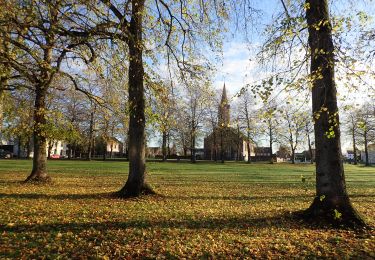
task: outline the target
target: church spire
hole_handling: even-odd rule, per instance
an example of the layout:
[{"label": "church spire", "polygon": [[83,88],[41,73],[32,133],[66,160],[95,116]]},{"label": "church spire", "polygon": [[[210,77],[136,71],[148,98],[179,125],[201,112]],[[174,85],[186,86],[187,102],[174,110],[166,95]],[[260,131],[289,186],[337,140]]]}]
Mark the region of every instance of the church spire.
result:
[{"label": "church spire", "polygon": [[230,122],[230,106],[228,101],[225,83],[224,83],[221,100],[221,103],[219,104],[218,115],[218,123],[219,127],[226,126],[228,126]]},{"label": "church spire", "polygon": [[226,90],[226,86],[224,82],[224,84],[222,94],[221,102],[222,104],[224,103],[228,103],[227,95]]}]

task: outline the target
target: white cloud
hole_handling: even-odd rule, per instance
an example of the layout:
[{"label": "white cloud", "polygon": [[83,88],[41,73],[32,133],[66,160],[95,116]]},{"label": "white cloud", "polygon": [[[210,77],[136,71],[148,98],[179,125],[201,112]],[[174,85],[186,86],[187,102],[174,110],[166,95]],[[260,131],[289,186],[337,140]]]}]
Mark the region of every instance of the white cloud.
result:
[{"label": "white cloud", "polygon": [[253,48],[250,49],[247,43],[232,42],[227,45],[224,49],[222,64],[217,64],[217,68],[218,68],[214,82],[215,88],[221,89],[225,81],[228,92],[233,95],[243,87],[246,83],[250,82],[255,81],[256,77],[254,73],[258,63],[251,59],[254,55]]}]

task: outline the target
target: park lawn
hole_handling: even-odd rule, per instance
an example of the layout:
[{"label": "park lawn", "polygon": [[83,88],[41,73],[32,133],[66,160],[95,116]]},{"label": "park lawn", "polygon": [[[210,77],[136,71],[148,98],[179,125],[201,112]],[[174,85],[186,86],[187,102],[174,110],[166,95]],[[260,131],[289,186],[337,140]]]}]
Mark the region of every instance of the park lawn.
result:
[{"label": "park lawn", "polygon": [[[314,197],[314,168],[310,165],[271,164],[217,163],[148,163],[148,181],[161,196],[149,196],[138,199],[124,200],[111,198],[108,194],[121,188],[127,178],[128,162],[78,161],[48,161],[49,172],[53,180],[53,184],[40,186],[29,184],[25,185],[18,182],[25,179],[31,168],[31,161],[0,160],[0,258],[135,258],[253,258],[351,258],[364,259],[375,258],[375,235],[373,230],[364,231],[340,230],[314,227],[291,218],[289,213],[307,208]],[[375,168],[345,165],[348,190],[354,205],[371,226],[375,226]]]}]

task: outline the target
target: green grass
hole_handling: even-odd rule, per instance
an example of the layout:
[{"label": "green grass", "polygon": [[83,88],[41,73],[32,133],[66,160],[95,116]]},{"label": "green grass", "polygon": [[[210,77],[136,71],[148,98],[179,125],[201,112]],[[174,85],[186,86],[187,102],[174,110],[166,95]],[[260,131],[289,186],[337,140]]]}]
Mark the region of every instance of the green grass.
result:
[{"label": "green grass", "polygon": [[[49,172],[54,181],[52,185],[24,185],[19,182],[26,178],[31,168],[31,161],[0,160],[0,258],[125,258],[231,258],[235,257],[244,258],[315,258],[374,258],[375,236],[373,231],[361,233],[345,230],[321,229],[309,226],[287,216],[292,212],[307,208],[314,197],[314,167],[310,165],[271,164],[211,163],[148,163],[148,181],[163,197],[153,196],[129,200],[112,199],[108,194],[121,188],[127,178],[128,162],[48,161]],[[348,190],[354,205],[372,226],[375,222],[375,168],[345,165]]]}]

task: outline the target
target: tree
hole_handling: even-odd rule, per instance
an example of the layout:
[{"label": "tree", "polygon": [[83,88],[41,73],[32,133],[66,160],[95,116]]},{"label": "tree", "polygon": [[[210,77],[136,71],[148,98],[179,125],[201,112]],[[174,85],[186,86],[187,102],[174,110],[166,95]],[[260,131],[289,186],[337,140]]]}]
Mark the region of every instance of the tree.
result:
[{"label": "tree", "polygon": [[166,161],[168,156],[170,156],[170,141],[172,129],[176,127],[176,117],[175,119],[177,109],[176,100],[175,94],[171,90],[173,89],[164,83],[156,83],[153,89],[152,101],[153,113],[155,118],[155,122],[157,130],[161,133],[162,139],[162,160]]},{"label": "tree", "polygon": [[[196,152],[195,154],[197,138],[201,128],[204,122],[208,115],[208,108],[211,96],[213,95],[213,92],[209,84],[210,83],[199,81],[201,80],[197,79],[187,83],[186,88],[186,93],[187,97],[185,101],[185,106],[187,115],[189,130],[190,139],[191,161],[196,163]],[[199,88],[195,87],[200,84]]]},{"label": "tree", "polygon": [[128,82],[129,92],[129,110],[130,114],[129,125],[129,175],[127,181],[122,189],[117,193],[121,197],[136,197],[143,193],[155,193],[145,181],[145,120],[145,108],[144,85],[143,44],[142,36],[143,32],[143,20],[145,0],[132,0],[127,3],[131,6],[130,17],[130,21],[127,21],[126,14],[121,14],[109,1],[105,1],[119,21],[122,22],[121,27],[122,32],[127,37],[126,40],[129,51],[129,78]]},{"label": "tree", "polygon": [[357,145],[358,141],[357,139],[359,127],[358,126],[358,112],[359,111],[354,108],[347,108],[346,119],[344,122],[345,128],[347,132],[350,136],[352,141],[353,153],[353,164],[357,166],[357,157],[358,159],[357,150]]},{"label": "tree", "polygon": [[375,107],[373,103],[372,104],[368,103],[365,103],[360,109],[358,115],[358,125],[357,123],[359,138],[360,136],[360,142],[363,144],[365,152],[365,166],[370,166],[369,162],[368,145],[371,141],[375,140]]},{"label": "tree", "polygon": [[277,138],[279,134],[279,120],[277,117],[277,110],[276,105],[271,102],[271,103],[267,104],[265,108],[265,112],[260,115],[262,121],[263,119],[263,125],[262,129],[265,135],[267,136],[270,149],[270,163],[273,164],[273,144],[277,142]]},{"label": "tree", "polygon": [[[8,80],[10,76],[10,70],[6,64],[0,60],[0,132],[2,132],[3,123],[4,111],[5,89],[7,89],[8,85]],[[8,55],[9,55],[10,51],[9,48],[9,44],[5,41],[5,37],[9,37],[9,28],[6,27],[5,30],[0,30],[0,50]],[[0,10],[0,19],[4,19],[4,17],[5,11],[3,14]]]},{"label": "tree", "polygon": [[89,108],[90,114],[89,128],[88,139],[88,143],[87,160],[91,160],[93,154],[93,150],[95,145],[95,117],[97,109],[97,105],[94,101],[90,100],[90,104]]},{"label": "tree", "polygon": [[248,158],[247,163],[251,163],[251,150],[250,141],[254,142],[254,137],[256,128],[255,126],[254,119],[255,115],[253,108],[255,104],[255,101],[253,100],[251,95],[247,89],[246,90],[240,97],[239,110],[240,108],[240,120],[244,126],[246,130],[246,136],[248,141],[247,144],[247,148]]},{"label": "tree", "polygon": [[176,117],[176,124],[172,130],[172,132],[174,132],[176,145],[183,153],[183,155],[186,159],[190,145],[190,131],[188,122],[189,122],[188,116],[186,112],[186,108],[184,103],[180,102],[176,104],[177,109],[175,117]]},{"label": "tree", "polygon": [[63,76],[69,79],[73,80],[72,76],[62,69],[62,64],[69,58],[77,58],[88,62],[94,57],[87,58],[85,54],[81,55],[77,52],[69,56],[75,49],[85,46],[92,52],[92,47],[86,41],[78,40],[67,35],[63,36],[59,33],[61,30],[68,31],[70,27],[72,14],[77,14],[74,3],[67,1],[55,0],[57,1],[23,1],[15,3],[12,1],[2,1],[1,6],[2,14],[0,24],[0,32],[3,37],[3,41],[8,45],[11,51],[0,48],[0,57],[1,63],[12,69],[8,78],[8,83],[9,87],[15,90],[21,88],[29,88],[33,90],[35,98],[34,107],[34,117],[33,134],[34,148],[33,167],[31,173],[25,181],[45,182],[50,180],[47,171],[46,151],[47,141],[47,113],[46,100],[48,92],[57,75]]},{"label": "tree", "polygon": [[279,149],[277,152],[277,157],[282,158],[285,160],[285,159],[289,159],[291,155],[290,149],[291,148],[286,145],[281,145],[280,144]]},{"label": "tree", "polygon": [[[222,31],[222,25],[211,23],[214,17],[223,17],[226,13],[226,9],[222,2],[200,2],[189,3],[185,1],[171,1],[159,0],[150,2],[150,6],[145,7],[145,0],[135,0],[121,1],[101,0],[102,8],[93,8],[93,3],[87,2],[96,19],[104,23],[87,28],[83,31],[73,32],[77,35],[95,35],[99,37],[104,36],[125,43],[126,57],[129,62],[128,90],[129,94],[129,136],[128,140],[129,158],[129,175],[124,187],[116,194],[121,197],[136,197],[142,194],[153,193],[150,187],[145,181],[145,106],[144,79],[151,75],[145,73],[143,57],[145,48],[153,61],[165,58],[169,68],[174,58],[174,64],[182,71],[187,71],[192,74],[197,74],[196,62],[187,62],[186,55],[195,52],[197,42],[208,42],[215,46],[217,32]],[[168,51],[164,57],[160,51],[163,47]],[[149,50],[147,46],[156,45],[156,50]],[[143,35],[147,35],[147,45],[143,39]],[[194,35],[198,30],[201,35]],[[71,30],[66,34],[73,34]],[[211,26],[207,27],[208,22]],[[213,7],[221,7],[219,9]]]},{"label": "tree", "polygon": [[293,165],[295,162],[295,152],[299,144],[302,140],[302,135],[304,128],[306,122],[304,120],[303,113],[299,111],[294,109],[290,106],[287,106],[282,109],[282,113],[281,113],[285,122],[286,127],[284,132],[283,130],[281,135],[286,141],[289,145],[290,146],[292,163]]},{"label": "tree", "polygon": [[309,151],[310,163],[313,164],[314,162],[315,155],[314,154],[312,148],[313,143],[311,139],[311,133],[312,135],[314,131],[312,122],[311,117],[309,113],[305,113],[304,122],[305,122],[304,127],[304,131],[307,138],[308,149]]},{"label": "tree", "polygon": [[22,150],[26,151],[26,157],[29,158],[31,151],[32,128],[33,122],[32,124],[33,115],[32,111],[33,105],[33,99],[31,93],[31,91],[27,89],[23,89],[22,91],[12,92],[7,92],[5,96],[4,103],[4,126],[1,130],[1,135],[8,137],[8,139],[17,139],[18,147],[18,152],[17,156],[19,159],[22,155]]},{"label": "tree", "polygon": [[306,0],[305,5],[309,37],[308,41],[310,48],[311,69],[310,76],[312,83],[312,104],[315,123],[314,127],[315,133],[316,157],[316,196],[312,204],[304,213],[304,217],[320,222],[327,221],[337,224],[352,225],[364,225],[364,221],[360,217],[351,204],[346,189],[343,165],[341,151],[339,121],[334,73],[334,47],[332,37],[332,27],[330,19],[327,0]]},{"label": "tree", "polygon": [[218,159],[218,137],[219,139],[217,128],[218,130],[218,108],[220,104],[219,99],[219,93],[212,93],[212,96],[210,100],[209,99],[210,104],[208,105],[207,130],[208,128],[211,133],[212,131],[213,139],[212,141],[213,149],[210,149],[211,153],[210,156],[210,160],[214,160],[216,163]]}]

